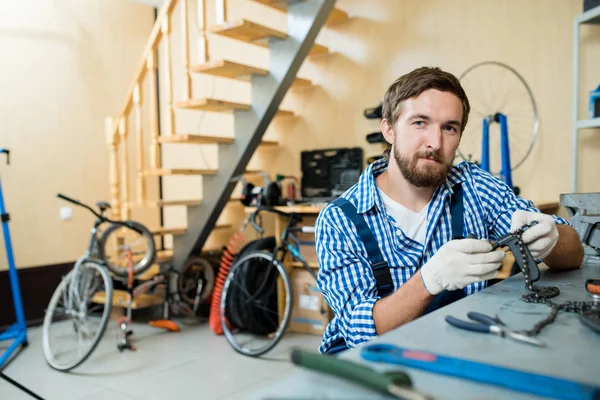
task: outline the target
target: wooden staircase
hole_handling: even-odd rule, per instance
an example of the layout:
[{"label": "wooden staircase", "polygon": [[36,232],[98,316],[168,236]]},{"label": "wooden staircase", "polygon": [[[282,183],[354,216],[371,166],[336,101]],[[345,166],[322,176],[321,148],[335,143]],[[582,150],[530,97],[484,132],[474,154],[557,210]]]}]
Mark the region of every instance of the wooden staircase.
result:
[{"label": "wooden staircase", "polygon": [[[218,223],[219,214],[227,204],[240,199],[231,196],[234,186],[233,177],[249,171],[247,167],[250,157],[258,146],[278,146],[277,141],[262,139],[266,129],[273,118],[294,118],[294,111],[279,108],[283,95],[289,90],[311,87],[313,83],[308,79],[295,76],[304,58],[329,54],[328,47],[315,43],[316,36],[323,25],[330,26],[347,21],[347,13],[333,7],[335,0],[296,0],[293,4],[280,0],[253,0],[281,12],[294,13],[306,18],[291,18],[287,24],[304,30],[305,36],[291,40],[289,34],[243,18],[228,21],[226,0],[215,0],[216,24],[208,27],[206,11],[206,0],[198,0],[198,26],[201,31],[199,41],[202,45],[198,63],[191,64],[189,47],[190,17],[188,0],[166,0],[159,11],[142,59],[142,64],[135,77],[124,106],[116,117],[106,119],[106,135],[110,153],[111,206],[115,218],[130,219],[132,209],[154,209],[160,212],[166,207],[187,206],[188,226],[162,227],[151,230],[156,237],[173,236],[173,249],[158,249],[157,263],[173,262],[179,269],[190,254],[201,251],[210,232],[232,230],[232,224]],[[209,55],[209,34],[226,37],[255,46],[271,48],[278,47],[278,57],[272,57],[270,69],[224,58],[212,59]],[[175,113],[179,110],[225,113],[234,115],[235,135],[231,136],[176,132]],[[192,91],[192,73],[240,81],[251,82],[252,104],[208,97],[194,98]],[[161,149],[165,145],[202,145],[217,144],[220,163],[219,168],[175,168],[163,165]],[[161,179],[168,176],[203,176],[204,199],[179,200],[149,199],[147,195],[147,179]],[[181,12],[180,25],[177,30],[181,32],[184,85],[183,98],[175,100],[173,93],[171,41],[173,15],[177,9]],[[142,89],[146,83],[148,88],[150,124],[149,161],[144,156],[146,147],[142,119],[143,96]],[[163,45],[160,56],[164,58],[161,64],[162,84],[160,91],[167,105],[161,117],[163,124],[159,126],[157,74],[159,44]],[[135,198],[129,194],[130,158],[135,158]],[[131,132],[135,135],[135,149],[129,155],[128,138]],[[144,274],[145,279],[158,272],[158,264]],[[133,119],[135,128],[130,132],[128,120]],[[261,85],[260,96],[253,93]],[[262,81],[256,81],[254,77],[261,77]]]}]

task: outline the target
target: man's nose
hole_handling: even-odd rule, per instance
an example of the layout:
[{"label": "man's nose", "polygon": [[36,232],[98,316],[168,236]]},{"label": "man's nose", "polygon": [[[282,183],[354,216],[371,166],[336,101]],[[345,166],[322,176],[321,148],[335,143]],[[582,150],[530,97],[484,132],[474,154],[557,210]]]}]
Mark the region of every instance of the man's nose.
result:
[{"label": "man's nose", "polygon": [[431,124],[428,130],[427,134],[426,143],[427,147],[437,151],[441,148],[442,136],[442,131],[440,126],[436,124]]}]

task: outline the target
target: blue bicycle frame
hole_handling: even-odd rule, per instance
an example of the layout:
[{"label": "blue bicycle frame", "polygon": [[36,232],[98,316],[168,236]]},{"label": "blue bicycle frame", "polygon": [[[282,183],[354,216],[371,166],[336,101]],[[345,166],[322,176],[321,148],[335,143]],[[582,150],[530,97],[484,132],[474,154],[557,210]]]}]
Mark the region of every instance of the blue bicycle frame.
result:
[{"label": "blue bicycle frame", "polygon": [[500,175],[502,179],[510,188],[514,190],[512,178],[510,159],[510,152],[508,132],[508,121],[506,115],[498,113],[493,117],[485,117],[482,122],[483,126],[482,139],[482,151],[481,168],[490,173],[489,131],[489,124],[497,121],[500,125],[501,168]]},{"label": "blue bicycle frame", "polygon": [[[6,211],[2,191],[1,179],[0,182],[0,214],[2,222],[3,234],[8,262],[8,270],[17,322],[0,334],[0,340],[15,340],[4,352],[0,358],[0,369],[20,344],[27,345],[27,332],[17,271],[15,265],[11,239],[8,225],[9,215]],[[7,164],[9,164],[9,151],[0,147],[0,154],[7,154]]]}]

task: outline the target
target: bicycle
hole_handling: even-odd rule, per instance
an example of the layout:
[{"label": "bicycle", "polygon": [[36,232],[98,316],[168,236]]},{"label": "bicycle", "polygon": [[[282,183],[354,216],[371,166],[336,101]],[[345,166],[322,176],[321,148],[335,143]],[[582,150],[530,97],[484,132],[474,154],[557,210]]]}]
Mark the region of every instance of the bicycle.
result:
[{"label": "bicycle", "polygon": [[[98,218],[91,230],[87,252],[76,261],[74,268],[63,278],[53,294],[47,308],[43,324],[43,351],[47,362],[54,369],[65,371],[75,368],[87,359],[95,349],[103,335],[111,314],[113,291],[113,285],[109,270],[118,277],[128,276],[127,264],[123,265],[123,248],[138,249],[139,243],[146,247],[139,251],[132,252],[136,261],[132,265],[135,275],[144,272],[154,263],[156,254],[154,239],[151,232],[143,225],[134,221],[114,221],[103,215],[111,206],[105,202],[96,202],[99,213],[87,205],[58,193],[59,198],[87,209]],[[109,227],[99,236],[99,227],[107,222]]]},{"label": "bicycle", "polygon": [[[260,206],[247,219],[261,236],[265,232],[256,222],[257,217],[262,210],[289,218],[282,234],[280,242],[272,251],[258,250],[244,255],[232,265],[224,284],[220,304],[220,320],[226,339],[236,351],[247,356],[258,357],[270,351],[281,339],[290,322],[292,309],[292,289],[289,276],[282,263],[289,252],[317,281],[317,276],[299,251],[300,240],[294,235],[295,232],[314,233],[314,227],[296,226],[303,220],[299,216],[268,207]],[[321,308],[321,314],[326,315],[327,311]]]}]

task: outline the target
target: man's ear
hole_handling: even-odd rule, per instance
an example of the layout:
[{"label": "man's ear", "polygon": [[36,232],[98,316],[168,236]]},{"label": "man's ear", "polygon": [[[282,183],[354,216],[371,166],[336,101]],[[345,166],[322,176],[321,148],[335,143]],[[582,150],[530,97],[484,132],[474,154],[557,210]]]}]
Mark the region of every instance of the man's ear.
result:
[{"label": "man's ear", "polygon": [[395,133],[394,133],[392,125],[389,123],[387,119],[382,119],[381,124],[381,131],[385,139],[389,144],[393,144],[394,142],[394,137]]}]

